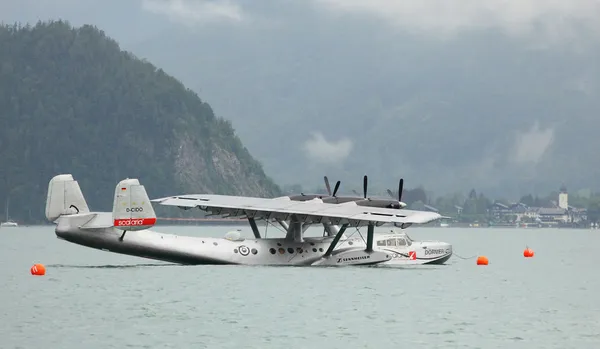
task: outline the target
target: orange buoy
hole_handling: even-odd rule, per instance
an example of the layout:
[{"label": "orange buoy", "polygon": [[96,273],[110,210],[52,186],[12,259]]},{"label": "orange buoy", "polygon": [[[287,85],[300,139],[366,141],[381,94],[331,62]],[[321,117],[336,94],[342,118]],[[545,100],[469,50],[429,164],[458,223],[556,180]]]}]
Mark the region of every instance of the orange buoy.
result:
[{"label": "orange buoy", "polygon": [[46,269],[45,271],[45,266],[42,264],[34,264],[31,268],[30,270],[32,275],[40,276],[45,275]]},{"label": "orange buoy", "polygon": [[533,249],[532,251],[531,249],[527,247],[524,251],[523,253],[524,257],[529,258],[529,257],[533,257],[534,255]]},{"label": "orange buoy", "polygon": [[488,258],[484,256],[479,256],[477,259],[477,265],[488,265]]}]

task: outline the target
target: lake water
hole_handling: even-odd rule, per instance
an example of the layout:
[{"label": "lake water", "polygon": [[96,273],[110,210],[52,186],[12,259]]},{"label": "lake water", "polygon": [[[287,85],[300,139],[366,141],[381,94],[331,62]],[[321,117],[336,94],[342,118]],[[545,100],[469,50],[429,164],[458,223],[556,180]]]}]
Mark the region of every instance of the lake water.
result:
[{"label": "lake water", "polygon": [[[562,348],[600,348],[600,276],[596,268],[600,263],[600,230],[411,228],[405,230],[414,240],[440,240],[452,243],[455,254],[446,265],[405,268],[361,267],[328,268],[220,266],[179,266],[89,249],[56,239],[52,226],[0,228],[0,348],[282,348]],[[195,236],[222,236],[234,226],[159,226],[154,230]],[[32,263],[46,264],[46,276],[34,278],[29,271]],[[477,266],[474,257],[482,254],[489,258],[489,266]],[[535,251],[535,258],[523,258],[523,251],[527,244]],[[248,226],[241,226],[245,236],[251,236]],[[269,236],[283,236],[269,227]],[[317,236],[322,230],[314,228],[310,233]]]}]

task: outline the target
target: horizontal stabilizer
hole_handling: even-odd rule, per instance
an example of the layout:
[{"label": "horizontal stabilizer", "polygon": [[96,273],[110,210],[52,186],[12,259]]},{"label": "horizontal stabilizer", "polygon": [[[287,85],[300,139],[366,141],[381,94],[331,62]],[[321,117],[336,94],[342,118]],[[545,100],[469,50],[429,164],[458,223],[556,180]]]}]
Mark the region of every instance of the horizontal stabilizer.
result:
[{"label": "horizontal stabilizer", "polygon": [[139,183],[138,179],[125,179],[118,183],[115,190],[113,209],[113,226],[119,229],[128,231],[148,229],[155,224],[157,219],[154,210],[143,185]]},{"label": "horizontal stabilizer", "polygon": [[104,229],[113,227],[113,221],[111,212],[92,212],[85,215],[86,220],[78,227],[81,229],[91,229],[89,230],[98,229]]}]

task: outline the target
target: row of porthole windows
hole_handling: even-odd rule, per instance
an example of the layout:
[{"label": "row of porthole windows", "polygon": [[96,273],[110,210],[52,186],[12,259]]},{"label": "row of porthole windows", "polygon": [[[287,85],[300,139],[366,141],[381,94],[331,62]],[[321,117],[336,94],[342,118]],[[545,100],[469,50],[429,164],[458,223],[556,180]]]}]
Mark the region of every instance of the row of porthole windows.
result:
[{"label": "row of porthole windows", "polygon": [[[285,249],[281,247],[277,250],[274,248],[270,248],[270,253],[274,255],[275,254],[276,254],[278,250],[280,255],[285,253]],[[323,248],[317,248],[319,249],[312,247],[312,252],[316,253],[317,251],[321,252],[325,252]],[[304,250],[301,248],[297,248],[297,253],[309,252],[309,250]],[[294,249],[292,248],[287,248],[288,253],[290,254],[294,254]],[[252,247],[251,252],[251,253],[255,255],[258,253],[257,249],[253,248]],[[239,252],[237,248],[233,250],[234,254]],[[350,246],[353,242],[349,242]],[[312,246],[315,243],[311,243]],[[280,245],[279,242],[278,245]]]},{"label": "row of porthole windows", "polygon": [[[272,254],[276,254],[278,250],[279,254],[284,254],[286,250],[284,248],[280,247],[277,251],[275,248],[270,248],[269,252]],[[300,254],[304,252],[309,252],[309,250],[303,250],[302,248],[298,248],[297,247],[296,252]],[[317,251],[322,252],[324,252],[323,248],[318,248],[318,249],[313,247],[312,250],[312,251],[316,253]],[[294,252],[295,252],[293,248],[287,248],[287,252],[290,254],[294,254]]]},{"label": "row of porthole windows", "polygon": [[[316,244],[313,242],[309,242],[311,246],[313,246]],[[351,245],[354,243],[351,241],[346,242],[350,245]],[[313,252],[316,252],[317,251],[316,248],[312,248]],[[277,243],[278,246],[282,246],[282,244],[281,243]],[[323,250],[322,248],[318,249],[322,252]],[[289,247],[288,250],[290,249]],[[289,252],[292,253],[294,252]],[[300,249],[299,247],[298,249]]]},{"label": "row of porthole windows", "polygon": [[[323,248],[312,248],[312,251],[316,253],[317,251],[321,252],[325,252]],[[308,250],[304,250],[301,248],[297,248],[297,253],[309,252]],[[276,254],[277,252],[278,251],[274,248],[270,248],[270,250],[269,250],[271,254]],[[258,253],[257,249],[253,248],[249,251],[255,255]],[[280,254],[284,254],[285,253],[285,249],[283,248],[279,248],[278,250]],[[292,254],[294,253],[294,249],[293,248],[289,248],[287,249],[288,253]],[[233,251],[235,253],[239,253],[239,251],[236,247]]]}]

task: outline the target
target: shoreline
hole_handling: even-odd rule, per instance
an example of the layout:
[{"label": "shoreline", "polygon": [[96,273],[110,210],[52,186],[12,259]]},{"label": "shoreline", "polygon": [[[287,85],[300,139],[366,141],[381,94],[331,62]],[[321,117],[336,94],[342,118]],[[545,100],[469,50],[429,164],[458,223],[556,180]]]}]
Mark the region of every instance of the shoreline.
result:
[{"label": "shoreline", "polygon": [[[157,218],[156,226],[205,226],[209,225],[216,226],[248,226],[247,219],[215,218],[163,218]],[[520,226],[509,224],[487,225],[468,223],[454,223],[447,226],[440,226],[439,224],[431,225],[427,224],[423,225],[413,225],[412,228],[439,228],[443,229],[452,228],[468,228],[470,229],[493,228],[532,229],[588,229],[595,230],[594,228],[587,226],[554,225],[548,226]],[[47,226],[55,225],[51,223],[35,223],[33,224],[21,224],[17,227],[1,227],[0,230],[7,229],[17,229],[20,227]],[[265,221],[257,221],[257,225],[264,226]]]}]

